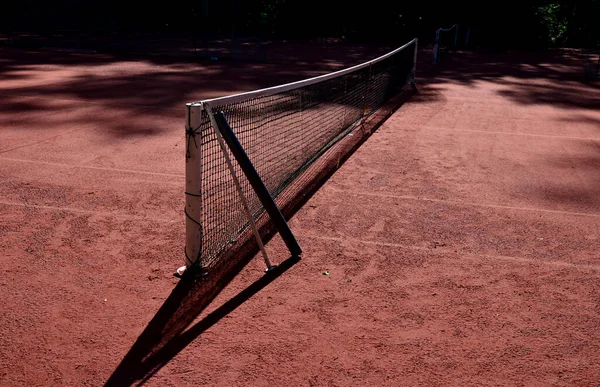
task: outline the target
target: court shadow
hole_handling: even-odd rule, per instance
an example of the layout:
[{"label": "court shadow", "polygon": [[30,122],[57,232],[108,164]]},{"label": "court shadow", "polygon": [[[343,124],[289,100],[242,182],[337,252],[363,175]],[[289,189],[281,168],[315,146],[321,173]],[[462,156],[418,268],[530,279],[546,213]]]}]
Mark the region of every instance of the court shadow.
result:
[{"label": "court shadow", "polygon": [[[106,53],[93,54],[0,47],[0,91],[3,95],[3,103],[0,107],[0,125],[11,130],[23,132],[44,129],[44,133],[60,133],[64,128],[90,126],[89,135],[101,136],[111,141],[131,141],[167,135],[171,136],[182,128],[179,124],[184,114],[185,103],[274,86],[320,75],[371,59],[381,54],[381,47],[354,48],[354,55],[347,58],[345,50],[353,48],[340,45],[320,50],[326,57],[317,59],[317,53],[311,52],[313,45],[295,46],[295,55],[282,65],[282,61],[256,62],[212,60],[185,57],[131,56]],[[284,48],[272,47],[273,55],[280,50],[285,53]],[[302,60],[293,60],[297,56],[305,56]],[[6,145],[4,150],[13,150]],[[23,120],[25,114],[29,119]]]},{"label": "court shadow", "polygon": [[462,86],[477,87],[483,83],[496,84],[496,93],[521,105],[538,105],[543,104],[569,110],[574,108],[595,109],[600,103],[599,95],[600,81],[587,79],[584,74],[585,57],[581,50],[569,49],[557,49],[537,52],[505,52],[491,53],[475,51],[471,52],[466,51],[457,53],[446,62],[435,66],[425,62],[423,66],[418,67],[418,71],[424,75],[428,85],[441,85],[446,87],[452,84],[458,84]]},{"label": "court shadow", "polygon": [[245,264],[232,265],[228,270],[216,271],[211,275],[218,278],[208,278],[196,279],[193,274],[185,275],[179,283],[107,381],[105,386],[141,385],[203,333],[278,278],[299,261],[300,257],[290,257],[272,270],[243,290],[193,326],[186,330],[190,323],[208,306],[227,284],[229,279],[236,275]]}]

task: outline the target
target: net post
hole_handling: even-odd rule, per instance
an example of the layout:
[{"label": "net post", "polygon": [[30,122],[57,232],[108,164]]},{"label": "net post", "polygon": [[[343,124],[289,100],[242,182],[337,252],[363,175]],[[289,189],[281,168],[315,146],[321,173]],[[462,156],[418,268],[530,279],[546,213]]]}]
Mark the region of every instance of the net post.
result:
[{"label": "net post", "polygon": [[251,185],[289,250],[292,256],[300,256],[302,251],[295,237],[291,231],[286,221],[253,165],[229,124],[223,112],[213,113],[214,120],[217,127],[228,146]]},{"label": "net post", "polygon": [[367,116],[368,111],[367,110],[368,103],[368,99],[370,96],[371,91],[372,75],[372,64],[370,64],[368,68],[367,81],[367,88],[365,92],[363,103],[363,112],[362,117]]},{"label": "net post", "polygon": [[439,30],[436,30],[436,34],[434,48],[434,59],[433,63],[438,65],[439,61],[440,39],[440,35],[441,29],[437,29]]},{"label": "net post", "polygon": [[185,187],[186,200],[184,212],[186,216],[186,233],[185,256],[185,265],[176,270],[178,275],[182,275],[185,270],[198,265],[201,257],[202,249],[202,228],[201,217],[202,199],[201,195],[202,181],[201,156],[201,134],[199,130],[201,123],[202,103],[188,103],[186,106],[186,123],[185,127],[186,137],[186,146]]},{"label": "net post", "polygon": [[455,51],[457,49],[458,33],[459,26],[460,25],[456,24],[454,41],[454,47]]},{"label": "net post", "polygon": [[411,78],[411,83],[410,81],[411,86],[415,92],[419,92],[416,86],[416,68],[417,62],[418,42],[418,38],[413,39],[415,42],[412,71]]}]

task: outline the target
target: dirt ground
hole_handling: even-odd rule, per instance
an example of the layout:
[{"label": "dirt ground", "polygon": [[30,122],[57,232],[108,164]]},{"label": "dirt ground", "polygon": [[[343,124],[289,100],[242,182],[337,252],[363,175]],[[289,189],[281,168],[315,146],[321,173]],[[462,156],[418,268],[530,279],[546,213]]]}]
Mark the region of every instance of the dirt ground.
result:
[{"label": "dirt ground", "polygon": [[[293,218],[290,224],[305,252],[299,262],[290,262],[277,277],[264,282],[262,260],[257,256],[179,338],[160,363],[129,381],[155,386],[208,385],[246,386],[511,385],[600,385],[600,108],[600,84],[585,81],[577,50],[529,54],[461,53],[434,68],[430,51],[420,52],[419,91],[373,134]],[[312,76],[343,65],[339,60],[291,65],[229,62],[176,62],[155,58],[117,58],[101,55],[0,49],[0,290],[0,385],[101,385],[106,383],[179,282],[172,273],[184,260],[184,103]],[[282,263],[288,257],[283,243],[276,237],[266,245],[272,259]]]}]

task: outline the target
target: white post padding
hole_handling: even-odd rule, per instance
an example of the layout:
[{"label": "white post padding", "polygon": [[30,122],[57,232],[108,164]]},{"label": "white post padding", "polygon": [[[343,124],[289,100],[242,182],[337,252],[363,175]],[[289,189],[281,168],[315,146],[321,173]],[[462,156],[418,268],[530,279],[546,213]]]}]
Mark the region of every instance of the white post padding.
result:
[{"label": "white post padding", "polygon": [[185,179],[186,205],[185,203],[186,223],[186,265],[188,268],[196,264],[200,258],[202,243],[202,225],[201,227],[202,203],[201,191],[202,185],[201,152],[201,136],[199,129],[201,123],[202,103],[190,103],[186,105],[186,156]]}]

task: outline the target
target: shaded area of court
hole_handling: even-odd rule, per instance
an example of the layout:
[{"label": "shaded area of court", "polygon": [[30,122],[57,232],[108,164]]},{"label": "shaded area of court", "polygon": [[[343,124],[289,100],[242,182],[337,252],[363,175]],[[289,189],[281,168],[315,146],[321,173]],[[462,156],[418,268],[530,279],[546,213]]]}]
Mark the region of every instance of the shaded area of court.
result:
[{"label": "shaded area of court", "polygon": [[[519,384],[591,384],[600,378],[598,282],[600,239],[600,144],[599,85],[585,82],[576,52],[537,54],[462,54],[437,68],[430,68],[431,51],[424,51],[418,71],[420,94],[412,97],[373,134],[295,215],[290,223],[305,252],[302,260],[290,266],[274,281],[262,279],[263,261],[255,258],[195,321],[170,314],[191,327],[154,356],[146,349],[140,373],[126,377],[155,385],[278,385]],[[3,302],[0,324],[0,380],[7,384],[101,384],[107,381],[170,295],[176,299],[174,269],[183,261],[183,103],[216,93],[225,94],[310,76],[329,68],[258,66],[248,75],[248,66],[235,63],[168,63],[138,59],[126,61],[55,55],[41,60],[24,55],[0,62],[0,92],[5,99],[0,116],[0,237]],[[277,236],[266,245],[272,257],[282,262],[288,254]]]}]

